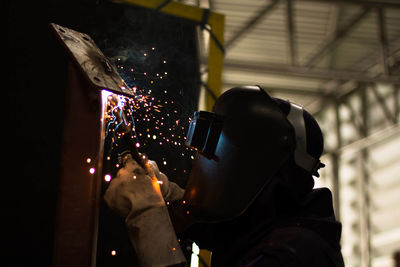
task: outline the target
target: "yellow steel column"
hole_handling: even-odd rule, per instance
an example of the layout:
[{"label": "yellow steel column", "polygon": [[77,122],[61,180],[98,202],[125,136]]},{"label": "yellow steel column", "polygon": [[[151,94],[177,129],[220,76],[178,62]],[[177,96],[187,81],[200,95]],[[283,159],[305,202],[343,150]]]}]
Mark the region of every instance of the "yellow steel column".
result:
[{"label": "yellow steel column", "polygon": [[[209,13],[208,21],[203,21],[203,17],[205,12],[209,10],[173,1],[157,0],[121,0],[118,2],[135,5],[157,10],[163,13],[191,20],[200,23],[204,23],[210,26],[210,35],[214,36],[210,39],[209,46],[208,69],[208,75],[207,86],[217,98],[221,94],[222,86],[222,73],[224,53],[223,49],[224,41],[224,37],[225,15],[211,11]],[[206,104],[207,110],[211,110],[214,100],[208,92],[206,98]]]}]

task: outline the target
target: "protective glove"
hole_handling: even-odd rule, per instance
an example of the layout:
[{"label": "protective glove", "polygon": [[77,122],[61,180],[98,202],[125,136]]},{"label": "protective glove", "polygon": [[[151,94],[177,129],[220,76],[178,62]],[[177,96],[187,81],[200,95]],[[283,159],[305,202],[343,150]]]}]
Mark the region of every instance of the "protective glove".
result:
[{"label": "protective glove", "polygon": [[130,239],[135,249],[138,259],[140,265],[145,267],[178,265],[185,262],[185,258],[181,250],[173,227],[161,192],[160,185],[152,168],[147,164],[146,169],[142,168],[129,154],[124,157],[124,167],[118,171],[117,177],[113,179],[105,193],[104,198],[106,202],[112,209],[125,218],[126,225]]},{"label": "protective glove", "polygon": [[180,187],[176,183],[169,181],[169,180],[165,174],[161,172],[160,171],[156,162],[154,161],[149,160],[148,162],[151,168],[151,169],[159,182],[160,182],[162,195],[165,201],[168,203],[176,202],[182,200],[185,192],[185,190]]},{"label": "protective glove", "polygon": [[195,223],[194,219],[189,215],[187,208],[182,201],[184,196],[185,190],[180,187],[175,183],[168,180],[167,176],[160,171],[156,162],[148,160],[151,169],[161,185],[161,191],[164,199],[169,206],[169,214],[173,224],[175,230],[179,233],[183,232],[190,226]]}]

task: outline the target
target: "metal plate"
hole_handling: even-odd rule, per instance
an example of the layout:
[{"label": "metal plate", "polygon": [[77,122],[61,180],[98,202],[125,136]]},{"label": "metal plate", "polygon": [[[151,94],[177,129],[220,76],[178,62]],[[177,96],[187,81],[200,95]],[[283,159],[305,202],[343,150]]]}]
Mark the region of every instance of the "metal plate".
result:
[{"label": "metal plate", "polygon": [[62,43],[74,60],[80,67],[82,72],[86,75],[93,85],[101,89],[106,89],[118,94],[121,94],[126,96],[133,97],[134,93],[124,81],[110,62],[104,55],[89,35],[52,23],[49,24],[58,38]]}]

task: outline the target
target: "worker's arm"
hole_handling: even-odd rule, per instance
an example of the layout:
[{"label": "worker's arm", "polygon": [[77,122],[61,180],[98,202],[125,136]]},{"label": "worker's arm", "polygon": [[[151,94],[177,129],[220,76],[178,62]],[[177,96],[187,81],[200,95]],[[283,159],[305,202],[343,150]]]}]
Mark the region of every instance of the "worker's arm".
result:
[{"label": "worker's arm", "polygon": [[173,182],[169,181],[168,177],[160,171],[156,162],[154,161],[149,161],[152,170],[159,181],[162,182],[160,187],[161,187],[162,194],[164,199],[167,204],[171,220],[175,229],[178,234],[184,231],[194,223],[193,220],[184,203],[183,198],[185,191],[180,186]]},{"label": "worker's arm", "polygon": [[106,203],[115,211],[125,218],[126,225],[130,239],[135,249],[139,262],[140,266],[177,266],[185,262],[185,258],[180,248],[161,190],[160,183],[150,165],[147,165],[146,169],[141,167],[129,154],[124,157],[124,167],[119,170],[116,178],[112,180],[104,196]]}]

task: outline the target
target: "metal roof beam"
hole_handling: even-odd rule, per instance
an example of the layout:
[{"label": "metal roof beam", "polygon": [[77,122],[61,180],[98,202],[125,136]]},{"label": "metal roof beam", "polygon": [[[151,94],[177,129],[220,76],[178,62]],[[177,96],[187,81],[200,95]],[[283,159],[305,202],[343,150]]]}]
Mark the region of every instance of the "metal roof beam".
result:
[{"label": "metal roof beam", "polygon": [[[351,70],[361,70],[364,72],[368,71],[371,68],[380,63],[378,62],[377,58],[375,49],[373,52],[367,55],[351,65],[349,68]],[[395,60],[396,55],[400,50],[400,38],[398,38],[392,41],[391,42],[391,46],[390,53],[387,57],[386,61],[388,62],[394,60]],[[391,66],[390,67],[389,74],[390,72],[392,76],[394,76],[394,72],[396,68],[396,63]]]},{"label": "metal roof beam", "polygon": [[391,124],[395,124],[397,123],[397,119],[395,114],[392,114],[392,112],[389,107],[387,101],[386,101],[384,96],[381,95],[377,88],[376,84],[373,84],[371,87],[373,93],[385,116],[385,119]]},{"label": "metal roof beam", "polygon": [[[343,7],[339,5],[338,6],[334,5],[332,7],[333,11],[332,12],[332,17],[330,21],[329,35],[329,38],[332,38],[337,35],[337,33],[339,29],[340,22],[343,15]],[[330,69],[335,68],[336,64],[336,58],[338,53],[339,52],[335,50],[331,52],[329,60],[328,66]]]},{"label": "metal roof beam", "polygon": [[226,51],[234,45],[237,41],[239,39],[247,32],[253,27],[257,24],[270,12],[276,7],[276,4],[280,1],[278,0],[273,0],[272,2],[267,5],[262,9],[253,17],[241,28],[228,40],[226,41],[225,46]]},{"label": "metal roof beam", "polygon": [[388,50],[388,46],[385,23],[385,16],[383,8],[377,8],[378,36],[379,56],[379,61],[381,69],[381,73],[385,75],[389,75],[389,67],[387,61]]},{"label": "metal roof beam", "polygon": [[[354,64],[352,65],[351,69],[361,69],[363,74],[364,73],[369,69],[375,65],[377,64],[377,60],[375,51],[363,58]],[[314,107],[318,107],[313,111],[313,114],[318,114],[327,103],[330,100],[326,98],[322,98],[322,99],[316,101],[313,104]],[[398,98],[397,96],[399,83],[395,83],[394,86],[394,98],[395,102],[396,102]],[[347,91],[343,93],[337,95],[337,97],[342,98],[350,94],[354,91],[354,87],[353,89]],[[400,46],[396,46],[392,51],[392,55],[387,55],[390,57],[392,56],[396,53],[397,49],[400,49]],[[340,83],[336,86],[335,90],[339,89],[343,84],[344,83]],[[395,112],[396,116],[396,120],[397,122],[400,115],[398,115],[398,111]],[[400,41],[400,39],[398,38],[392,41],[394,42],[392,43],[396,43]],[[399,105],[395,103],[395,110],[397,110]],[[391,76],[393,77],[397,77],[399,76],[393,75]],[[371,61],[368,60],[371,59]]]},{"label": "metal roof beam", "polygon": [[285,65],[263,65],[240,61],[226,60],[224,64],[224,70],[234,69],[244,71],[263,73],[269,73],[300,77],[309,78],[315,78],[323,80],[353,80],[361,82],[383,82],[396,84],[400,84],[400,77],[396,76],[376,77],[370,76],[364,73],[351,71],[340,71],[324,69],[320,69],[316,68],[310,69],[303,67],[293,67]]},{"label": "metal roof beam", "polygon": [[297,64],[297,49],[295,41],[295,34],[294,17],[294,13],[292,0],[286,0],[286,9],[287,29],[288,42],[289,46],[290,62],[291,66],[296,66]]},{"label": "metal roof beam", "polygon": [[309,68],[313,66],[315,64],[325,55],[330,51],[336,47],[342,39],[346,36],[348,32],[362,20],[369,12],[370,8],[366,7],[352,20],[346,26],[339,30],[338,31],[334,37],[326,42],[318,52],[314,54],[314,56],[304,65]]},{"label": "metal roof beam", "polygon": [[374,7],[391,8],[400,8],[400,2],[397,0],[384,0],[380,1],[374,0],[295,0],[298,2],[317,2],[335,4],[357,5],[364,6]]},{"label": "metal roof beam", "polygon": [[341,153],[342,155],[349,156],[355,153],[357,153],[364,149],[372,146],[389,139],[400,135],[400,124],[396,124],[379,131],[357,140],[349,144],[343,146],[337,150],[327,151],[324,155],[332,153]]}]

